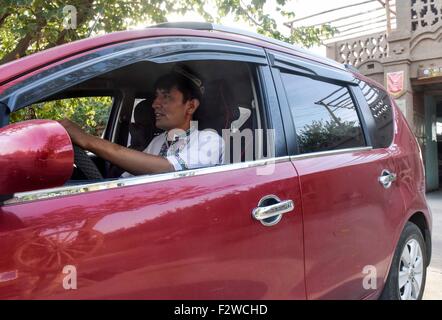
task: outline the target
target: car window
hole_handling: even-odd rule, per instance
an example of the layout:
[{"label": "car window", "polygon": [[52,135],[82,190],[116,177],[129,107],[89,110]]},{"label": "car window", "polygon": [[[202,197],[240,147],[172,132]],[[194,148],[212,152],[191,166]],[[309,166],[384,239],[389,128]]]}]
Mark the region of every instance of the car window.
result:
[{"label": "car window", "polygon": [[392,108],[389,96],[386,92],[361,80],[358,80],[362,92],[366,99],[376,124],[376,130],[374,134],[374,139],[373,146],[376,148],[386,148],[392,143],[394,129],[393,126],[393,119]]},{"label": "car window", "polygon": [[295,125],[300,153],[304,153],[324,151],[341,149],[364,146],[365,144],[363,133],[354,102],[347,87],[285,72],[281,72],[282,79],[289,105],[292,117]]},{"label": "car window", "polygon": [[10,114],[11,123],[27,120],[36,119],[44,119],[59,120],[67,118],[77,123],[87,132],[95,136],[101,137],[107,124],[110,112],[112,106],[113,98],[107,96],[101,97],[86,97],[65,99],[55,100],[47,102],[36,103]]}]

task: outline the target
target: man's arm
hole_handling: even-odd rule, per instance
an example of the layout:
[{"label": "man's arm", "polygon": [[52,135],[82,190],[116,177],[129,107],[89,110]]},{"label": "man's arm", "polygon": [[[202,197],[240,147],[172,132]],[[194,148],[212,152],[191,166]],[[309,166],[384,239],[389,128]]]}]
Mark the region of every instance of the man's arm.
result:
[{"label": "man's arm", "polygon": [[90,151],[102,158],[118,166],[128,172],[134,175],[169,172],[174,171],[174,167],[168,160],[163,157],[149,154],[127,148],[100,138],[90,135],[85,132],[77,125],[69,120],[58,121],[68,132],[74,144],[76,144],[82,148]]}]

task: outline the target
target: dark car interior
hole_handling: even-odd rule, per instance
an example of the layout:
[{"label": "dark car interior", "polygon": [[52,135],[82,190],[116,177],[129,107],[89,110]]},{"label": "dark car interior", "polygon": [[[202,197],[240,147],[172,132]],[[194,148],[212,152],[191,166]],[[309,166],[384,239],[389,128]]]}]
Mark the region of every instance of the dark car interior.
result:
[{"label": "dark car interior", "polygon": [[[40,102],[77,97],[106,96],[113,96],[113,103],[108,122],[102,136],[105,139],[136,150],[143,151],[154,137],[162,132],[155,127],[155,116],[151,106],[154,98],[154,83],[158,77],[168,72],[174,67],[176,63],[160,64],[144,61],[106,73],[74,86]],[[198,122],[198,130],[211,129],[216,130],[221,137],[224,129],[235,133],[246,129],[252,129],[262,128],[264,114],[260,113],[259,100],[255,90],[256,80],[253,67],[247,63],[231,61],[201,61],[179,62],[192,70],[199,75],[204,84],[205,90],[202,103],[196,112],[193,120]],[[246,141],[242,138],[240,156],[229,151],[224,163],[232,163],[250,160],[254,160],[255,154],[254,142]],[[88,152],[88,157],[93,160],[103,178],[117,178],[125,171]],[[82,180],[90,178],[79,170],[75,170],[71,180]]]}]

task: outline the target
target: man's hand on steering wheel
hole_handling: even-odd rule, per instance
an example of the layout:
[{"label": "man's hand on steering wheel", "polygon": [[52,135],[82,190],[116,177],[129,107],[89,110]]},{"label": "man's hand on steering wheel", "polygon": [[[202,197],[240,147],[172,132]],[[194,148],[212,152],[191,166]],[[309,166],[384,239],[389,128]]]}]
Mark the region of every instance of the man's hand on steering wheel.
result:
[{"label": "man's hand on steering wheel", "polygon": [[87,133],[79,126],[75,123],[67,119],[63,119],[58,122],[65,128],[69,135],[71,139],[73,144],[77,145],[83,149],[87,149],[88,144],[93,137]]},{"label": "man's hand on steering wheel", "polygon": [[95,164],[87,155],[84,149],[87,149],[88,142],[94,137],[88,134],[81,128],[77,124],[67,119],[59,121],[59,122],[66,130],[71,138],[73,144],[74,150],[74,162],[76,166],[83,174],[87,179],[103,179],[102,175]]},{"label": "man's hand on steering wheel", "polygon": [[[73,143],[77,145],[82,149],[89,150],[99,157],[116,165],[128,172],[134,175],[160,173],[170,172],[175,170],[174,166],[164,156],[150,154],[128,148],[112,142],[91,135],[86,133],[76,124],[68,120],[63,120],[59,122],[66,129],[70,136]],[[81,151],[76,153],[80,154]]]}]

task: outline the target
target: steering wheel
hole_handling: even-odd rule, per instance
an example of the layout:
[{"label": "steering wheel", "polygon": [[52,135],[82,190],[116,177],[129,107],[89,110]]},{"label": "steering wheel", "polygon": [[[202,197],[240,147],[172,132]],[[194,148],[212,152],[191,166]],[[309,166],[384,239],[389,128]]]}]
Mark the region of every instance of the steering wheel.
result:
[{"label": "steering wheel", "polygon": [[80,147],[77,145],[73,144],[74,154],[74,163],[79,171],[89,180],[96,179],[103,179],[103,177],[95,163],[90,159],[85,150]]}]

